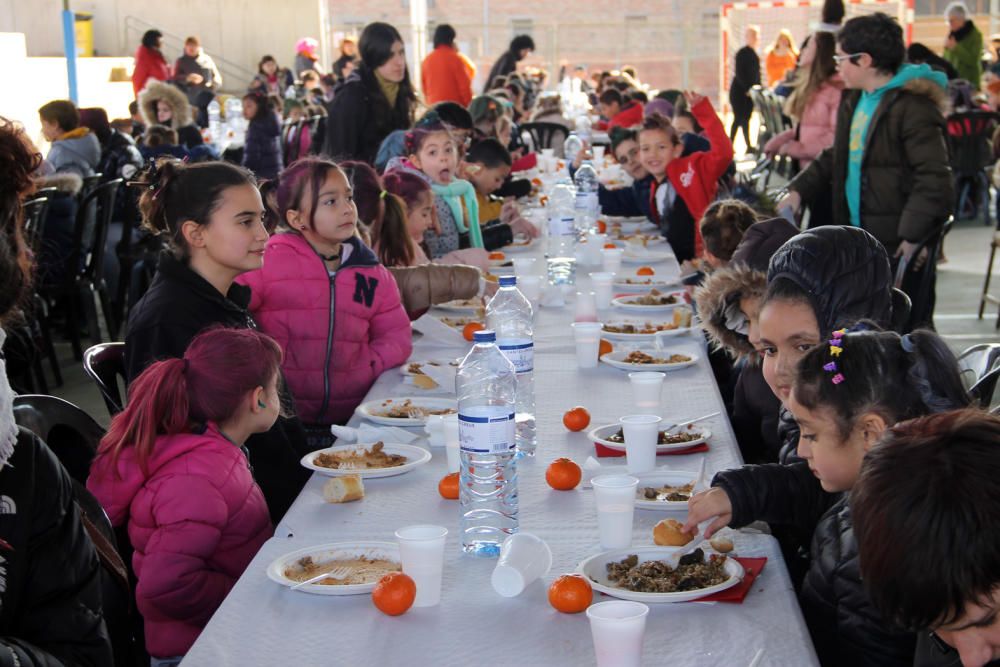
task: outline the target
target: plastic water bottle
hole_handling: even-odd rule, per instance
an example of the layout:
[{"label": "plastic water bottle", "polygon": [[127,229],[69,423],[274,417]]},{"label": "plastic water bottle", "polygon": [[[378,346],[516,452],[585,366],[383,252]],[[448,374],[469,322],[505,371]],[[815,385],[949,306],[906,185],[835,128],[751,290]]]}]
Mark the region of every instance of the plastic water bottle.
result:
[{"label": "plastic water bottle", "polygon": [[516,378],[514,366],[497,346],[495,333],[488,329],[474,332],[474,346],[461,363],[456,377],[460,449],[460,490],[462,547],[464,552],[477,556],[496,557],[503,541],[518,529],[518,503],[515,426]]},{"label": "plastic water bottle", "polygon": [[576,131],[582,141],[590,144],[592,137],[592,124],[590,120],[586,115],[581,115],[576,121]]},{"label": "plastic water bottle", "polygon": [[533,375],[533,325],[531,304],[517,288],[515,276],[501,276],[499,280],[499,290],[486,306],[486,328],[495,331],[498,347],[513,364],[516,374],[516,443],[518,455],[534,456],[537,443],[535,421],[535,409]]},{"label": "plastic water bottle", "polygon": [[583,148],[583,143],[579,136],[574,132],[569,134],[563,145],[564,157],[567,164],[572,164],[578,154]]},{"label": "plastic water bottle", "polygon": [[207,106],[208,122],[209,133],[212,138],[212,143],[218,145],[221,141],[222,134],[221,121],[221,109],[217,99],[213,99]]},{"label": "plastic water bottle", "polygon": [[574,178],[576,190],[575,206],[577,230],[586,235],[594,226],[599,213],[598,185],[599,183],[597,173],[590,161],[584,161],[576,172]]},{"label": "plastic water bottle", "polygon": [[551,284],[575,284],[575,248],[577,236],[576,230],[575,187],[561,183],[553,187],[549,197],[548,210],[548,220],[545,226],[546,238],[546,254],[548,279]]}]

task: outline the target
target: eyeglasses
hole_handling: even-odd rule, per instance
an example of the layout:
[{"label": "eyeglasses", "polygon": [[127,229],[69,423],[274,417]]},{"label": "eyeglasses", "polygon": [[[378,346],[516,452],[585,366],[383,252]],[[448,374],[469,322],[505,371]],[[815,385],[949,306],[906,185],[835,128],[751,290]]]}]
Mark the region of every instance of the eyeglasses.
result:
[{"label": "eyeglasses", "polygon": [[852,64],[857,65],[859,60],[860,56],[865,55],[864,53],[856,53],[852,54],[837,55],[833,56],[836,65],[839,66],[845,61],[848,61]]}]

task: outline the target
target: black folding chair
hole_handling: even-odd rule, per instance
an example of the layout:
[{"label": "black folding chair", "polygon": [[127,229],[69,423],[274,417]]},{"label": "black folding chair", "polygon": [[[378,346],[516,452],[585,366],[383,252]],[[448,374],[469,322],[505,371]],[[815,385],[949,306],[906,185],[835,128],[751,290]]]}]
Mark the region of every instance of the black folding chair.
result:
[{"label": "black folding chair", "polygon": [[986,376],[989,372],[1000,364],[1000,344],[977,344],[966,349],[957,358],[958,364],[964,385],[969,389],[974,386]]},{"label": "black folding chair", "polygon": [[16,423],[32,432],[44,441],[54,453],[73,479],[85,485],[91,463],[97,451],[98,444],[106,432],[89,414],[75,405],[58,397],[35,394],[15,396],[13,403],[14,418]]},{"label": "black folding chair", "polygon": [[955,210],[958,220],[967,202],[973,203],[973,219],[981,213],[987,226],[991,224],[990,201],[990,179],[986,169],[994,162],[991,145],[992,134],[1000,117],[997,113],[977,110],[951,114],[947,119],[949,159],[955,182],[956,200]]},{"label": "black folding chair", "polygon": [[45,196],[38,196],[25,202],[22,207],[24,219],[23,226],[24,236],[29,248],[37,255],[44,232],[48,209],[49,198]]},{"label": "black folding chair", "polygon": [[564,142],[570,134],[568,128],[562,124],[549,122],[530,122],[519,125],[519,127],[522,133],[527,133],[530,138],[533,151],[538,152],[544,149],[553,148],[557,138],[561,136]]},{"label": "black folding chair", "polygon": [[997,366],[979,380],[969,391],[970,396],[972,397],[976,405],[982,409],[991,411],[1000,406],[1000,394],[997,393],[998,381],[1000,378],[1000,366]]},{"label": "black folding chair", "polygon": [[[904,291],[910,297],[912,304],[911,314],[907,330],[911,330],[921,326],[933,326],[933,315],[935,303],[936,266],[944,238],[953,224],[953,218],[949,217],[939,230],[935,231],[920,243],[911,256],[910,262],[901,257],[897,260],[894,286]],[[916,261],[925,251],[926,256],[918,268]]]},{"label": "black folding chair", "polygon": [[110,416],[113,417],[124,408],[123,393],[119,385],[120,380],[122,388],[128,384],[125,372],[125,344],[121,342],[99,344],[88,348],[84,354],[83,363],[85,372],[96,384],[104,400]]}]

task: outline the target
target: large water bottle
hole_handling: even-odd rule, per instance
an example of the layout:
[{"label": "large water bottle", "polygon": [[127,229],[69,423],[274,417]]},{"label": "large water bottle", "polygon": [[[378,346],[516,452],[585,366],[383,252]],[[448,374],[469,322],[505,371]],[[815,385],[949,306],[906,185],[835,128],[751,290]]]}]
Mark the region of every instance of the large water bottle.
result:
[{"label": "large water bottle", "polygon": [[212,143],[217,145],[221,143],[222,136],[221,113],[221,108],[216,98],[212,100],[207,107],[209,133],[212,138]]},{"label": "large water bottle", "polygon": [[563,145],[564,157],[567,164],[572,164],[578,154],[583,148],[583,143],[579,136],[575,133],[570,133],[565,140]]},{"label": "large water bottle", "polygon": [[594,226],[599,215],[599,204],[598,191],[599,183],[597,173],[590,161],[584,161],[576,172],[574,178],[576,190],[575,207],[577,230],[583,234],[589,233]]},{"label": "large water bottle", "polygon": [[243,116],[242,105],[242,101],[237,97],[232,97],[227,99],[225,104],[226,132],[228,139],[233,143],[241,145],[244,141],[247,122]]},{"label": "large water bottle", "polygon": [[516,444],[519,455],[534,456],[536,447],[535,409],[533,377],[533,360],[534,356],[532,308],[530,303],[517,288],[515,276],[501,276],[499,280],[499,290],[486,306],[486,328],[495,331],[498,347],[511,362],[516,370]]},{"label": "large water bottle", "polygon": [[551,284],[575,284],[575,247],[577,238],[576,225],[575,199],[576,193],[574,186],[561,183],[553,187],[549,197],[548,208],[548,220],[545,226],[546,238],[546,255],[548,279]]},{"label": "large water bottle", "polygon": [[514,366],[497,346],[495,332],[485,329],[474,333],[474,346],[461,363],[456,377],[460,449],[461,454],[459,496],[462,511],[461,528],[463,551],[477,556],[496,557],[503,541],[518,529],[518,503],[515,424],[516,378]]}]

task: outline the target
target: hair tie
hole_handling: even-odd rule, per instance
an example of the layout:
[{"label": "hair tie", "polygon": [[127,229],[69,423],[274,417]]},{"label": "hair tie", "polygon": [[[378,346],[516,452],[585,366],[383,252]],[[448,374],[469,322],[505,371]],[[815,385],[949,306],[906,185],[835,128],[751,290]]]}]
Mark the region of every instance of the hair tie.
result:
[{"label": "hair tie", "polygon": [[[848,328],[843,328],[832,333],[831,338],[828,342],[830,355],[835,359],[839,359],[843,351],[842,340],[844,336],[848,332]],[[832,360],[823,366],[823,370],[834,374],[831,378],[832,384],[837,385],[843,383],[846,379],[844,375],[839,371],[835,360]]]},{"label": "hair tie", "polygon": [[912,354],[915,350],[915,345],[910,335],[911,334],[906,334],[901,337],[900,342],[902,349],[907,353]]}]

